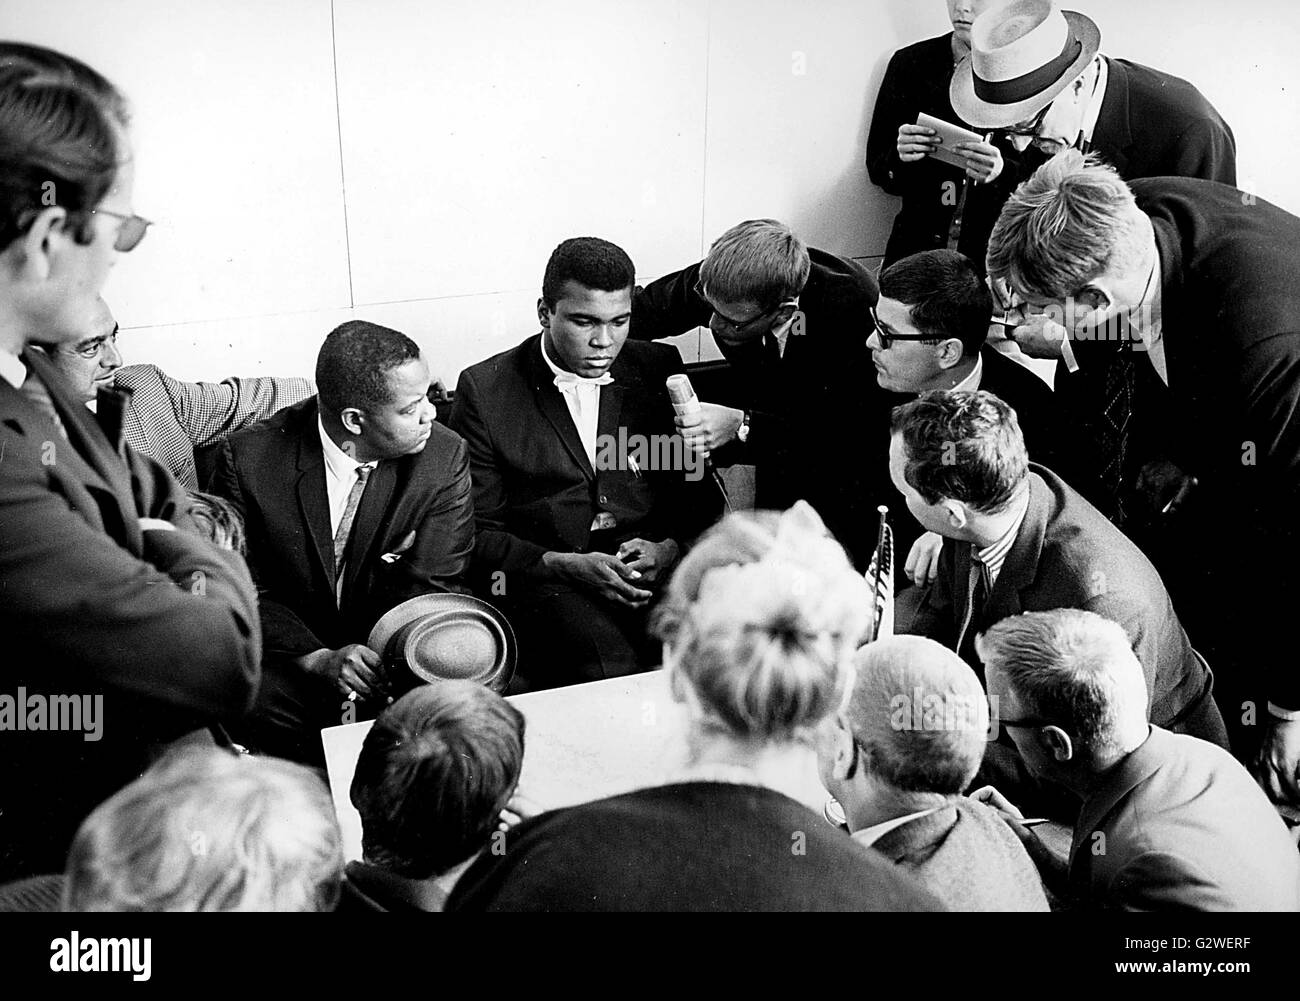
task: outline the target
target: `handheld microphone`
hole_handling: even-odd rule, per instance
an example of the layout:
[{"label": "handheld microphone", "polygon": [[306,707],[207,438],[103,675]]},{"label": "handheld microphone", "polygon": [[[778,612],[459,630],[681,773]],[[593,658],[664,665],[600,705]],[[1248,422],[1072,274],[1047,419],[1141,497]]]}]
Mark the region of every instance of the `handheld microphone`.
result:
[{"label": "handheld microphone", "polygon": [[[686,373],[676,373],[666,378],[666,388],[675,413],[678,417],[698,416],[701,412],[701,404]],[[726,488],[710,457],[705,456],[703,460],[705,470],[713,479],[722,494],[727,512],[732,509]]]}]

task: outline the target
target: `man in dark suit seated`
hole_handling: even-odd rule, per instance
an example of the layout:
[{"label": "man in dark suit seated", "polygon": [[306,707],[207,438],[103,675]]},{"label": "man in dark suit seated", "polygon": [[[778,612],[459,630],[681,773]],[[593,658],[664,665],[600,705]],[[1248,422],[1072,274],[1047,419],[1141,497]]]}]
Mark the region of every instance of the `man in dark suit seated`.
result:
[{"label": "man in dark suit seated", "polygon": [[[1166,177],[1124,182],[1110,169],[1068,151],[1049,162],[1006,204],[989,258],[990,276],[1006,283],[1026,320],[1022,330],[1070,369],[1069,410],[1093,459],[1106,511],[1143,547],[1171,584],[1177,606],[1219,674],[1221,699],[1238,753],[1246,758],[1261,744],[1256,772],[1274,799],[1300,805],[1300,677],[1291,658],[1277,654],[1294,643],[1289,629],[1300,594],[1292,568],[1300,564],[1300,536],[1294,515],[1300,500],[1300,354],[1300,218],[1248,193],[1210,181]],[[1258,586],[1261,556],[1284,573],[1265,573],[1268,586]]]},{"label": "man in dark suit seated", "polygon": [[[907,630],[942,642],[980,672],[983,668],[974,643],[977,633],[1020,611],[1079,608],[1096,612],[1123,625],[1145,670],[1154,724],[1227,746],[1223,721],[1212,697],[1213,676],[1189,643],[1158,573],[1142,553],[1082,497],[1047,468],[1029,463],[1015,411],[989,392],[932,391],[894,411],[889,474],[920,525],[945,537],[938,574]],[[1010,772],[1005,782],[1023,778],[1013,749],[1006,741],[988,744],[985,773]]]},{"label": "man in dark suit seated", "polygon": [[[167,471],[104,431],[44,355],[29,348],[37,340],[67,345],[80,339],[112,265],[142,240],[149,223],[134,213],[132,157],[124,98],[92,68],[52,50],[3,41],[0,57],[0,355],[0,633],[6,638],[0,673],[0,880],[60,870],[75,829],[94,806],[140,774],[158,745],[246,710],[258,683],[260,649],[255,591],[243,562],[196,535],[185,493]],[[122,408],[122,399],[105,392],[100,409]]]},{"label": "man in dark suit seated", "polygon": [[[987,390],[1009,404],[1018,415],[1031,458],[1061,473],[1067,459],[1051,390],[1036,374],[986,343],[992,312],[992,296],[970,259],[951,250],[934,250],[911,255],[885,269],[880,276],[880,298],[872,317],[876,326],[868,340],[879,386],[891,392],[917,394],[933,389]],[[917,584],[933,582],[943,537],[929,531],[916,541],[904,565],[905,574]],[[911,524],[895,524],[896,543],[901,549],[915,537]]]},{"label": "man in dark suit seated", "polygon": [[1147,721],[1147,684],[1126,633],[1116,624],[1088,611],[1070,609],[1017,615],[995,625],[976,642],[986,666],[990,700],[996,700],[995,722],[1009,732],[1030,772],[1070,789],[1081,801],[1068,860],[1059,858],[1018,822],[1022,814],[996,789],[984,788],[973,795],[998,808],[1029,850],[1054,895],[1084,908],[1148,911],[1300,911],[1300,859],[1281,819],[1243,767],[1221,748],[1190,736],[1172,733]]},{"label": "man in dark suit seated", "polygon": [[213,478],[213,492],[230,499],[244,518],[249,562],[258,586],[266,655],[264,683],[255,708],[235,734],[256,749],[309,764],[324,764],[318,729],[357,719],[357,710],[375,711],[410,678],[387,676],[378,653],[365,645],[373,625],[386,611],[414,596],[456,587],[473,549],[473,517],[467,449],[459,437],[434,421],[434,408],[427,398],[431,376],[416,344],[400,332],[363,321],[348,321],[331,332],[320,349],[316,370],[318,395],[230,438],[223,446]]},{"label": "man in dark suit seated", "polygon": [[367,734],[356,764],[349,795],[361,818],[364,861],[347,864],[342,908],[399,911],[441,911],[452,886],[479,854],[494,846],[499,854],[505,833],[497,828],[518,784],[524,753],[524,717],[514,706],[485,686],[470,681],[445,681],[416,688],[383,711]]},{"label": "man in dark suit seated", "polygon": [[115,388],[131,394],[121,419],[123,436],[131,447],[165,465],[184,486],[193,490],[199,487],[194,450],[216,445],[233,433],[311,396],[315,392],[309,380],[302,378],[231,378],[218,383],[190,383],[171,378],[156,366],[146,364],[125,366],[117,345],[118,325],[106,301],[98,299],[84,337],[67,345],[40,344],[55,367],[87,404],[93,404],[100,388]]},{"label": "man in dark suit seated", "polygon": [[817,745],[822,782],[842,806],[854,840],[877,851],[913,875],[951,909],[970,911],[1047,911],[1048,905],[1038,874],[1023,847],[993,810],[962,795],[979,769],[989,728],[989,706],[978,677],[959,657],[936,642],[918,636],[893,636],[874,641],[858,651],[856,679],[847,706],[824,724]]},{"label": "man in dark suit seated", "polygon": [[740,408],[704,402],[700,418],[679,418],[678,425],[691,442],[716,455],[717,464],[747,463],[755,466],[757,508],[786,509],[802,498],[811,503],[860,569],[867,568],[876,539],[876,507],[892,494],[884,475],[889,408],[903,400],[878,389],[865,341],[878,295],[874,277],[857,263],[805,245],[791,229],[775,219],[743,221],[716,239],[704,261],[654,281],[635,295],[631,336],[639,340],[665,338],[705,325],[739,380],[744,403]]},{"label": "man in dark suit seated", "polygon": [[451,424],[470,444],[477,529],[474,576],[485,597],[505,605],[520,641],[520,671],[534,688],[626,675],[658,663],[658,649],[645,635],[646,608],[691,539],[714,519],[721,501],[698,456],[675,433],[665,379],[684,370],[676,348],[627,341],[634,283],[633,263],[619,247],[593,237],[562,242],[548,261],[537,312],[542,331],[513,348],[466,369],[459,380]]}]

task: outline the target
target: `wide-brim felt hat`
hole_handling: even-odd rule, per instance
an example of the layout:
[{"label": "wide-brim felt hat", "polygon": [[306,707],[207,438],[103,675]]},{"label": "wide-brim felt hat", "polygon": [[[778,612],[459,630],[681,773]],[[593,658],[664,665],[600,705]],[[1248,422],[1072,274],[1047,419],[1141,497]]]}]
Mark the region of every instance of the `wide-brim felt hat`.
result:
[{"label": "wide-brim felt hat", "polygon": [[972,127],[989,129],[1006,128],[1032,119],[1080,75],[1100,50],[1100,30],[1089,17],[1074,11],[1061,11],[1056,3],[1045,0],[1014,0],[980,15],[971,26],[971,52],[956,66],[950,85],[950,101],[958,116]]},{"label": "wide-brim felt hat", "polygon": [[429,683],[452,679],[478,682],[498,692],[504,691],[514,675],[517,659],[517,641],[509,622],[499,610],[487,602],[472,596],[453,593],[435,593],[412,598],[396,606],[379,619],[369,635],[367,645],[380,655],[386,665],[404,665],[418,680]]}]

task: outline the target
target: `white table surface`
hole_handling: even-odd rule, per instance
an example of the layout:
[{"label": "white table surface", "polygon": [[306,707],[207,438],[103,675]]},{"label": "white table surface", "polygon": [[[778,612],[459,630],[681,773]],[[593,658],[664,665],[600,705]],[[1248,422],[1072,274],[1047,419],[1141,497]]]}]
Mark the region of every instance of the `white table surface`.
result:
[{"label": "white table surface", "polygon": [[[686,722],[683,708],[671,698],[665,672],[657,671],[517,696],[508,699],[526,716],[525,752],[520,789],[533,802],[548,809],[574,805],[664,783],[685,764]],[[322,729],[330,786],[343,837],[346,859],[361,858],[361,820],[349,800],[349,790],[357,758],[371,721]],[[820,816],[828,796],[810,759],[798,798]]]}]

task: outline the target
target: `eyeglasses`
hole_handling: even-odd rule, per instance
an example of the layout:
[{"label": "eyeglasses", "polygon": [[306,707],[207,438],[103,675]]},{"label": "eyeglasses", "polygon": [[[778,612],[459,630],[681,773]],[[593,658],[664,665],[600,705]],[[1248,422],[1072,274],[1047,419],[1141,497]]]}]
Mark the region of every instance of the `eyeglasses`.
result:
[{"label": "eyeglasses", "polygon": [[798,308],[798,302],[793,299],[788,299],[767,310],[747,320],[739,321],[727,316],[718,310],[706,294],[702,281],[697,281],[694,287],[694,293],[708,304],[714,315],[724,323],[735,334],[740,334],[752,329],[756,329],[762,320],[769,320],[781,310],[787,308]]},{"label": "eyeglasses", "polygon": [[1029,123],[1013,125],[1005,128],[995,129],[997,133],[1008,136],[1036,137],[1039,132],[1048,112],[1052,106],[1052,102],[1048,102]]},{"label": "eyeglasses", "polygon": [[995,722],[1003,728],[1032,728],[1058,725],[1051,721],[1036,717],[1025,717],[1018,719],[1006,719],[995,716]]},{"label": "eyeglasses", "polygon": [[114,244],[114,249],[123,253],[131,251],[139,244],[146,234],[148,227],[154,223],[149,220],[137,215],[128,215],[100,208],[91,210],[92,214],[101,214],[122,220],[122,224],[118,230]]},{"label": "eyeglasses", "polygon": [[882,350],[888,350],[892,347],[894,342],[901,341],[927,342],[937,344],[942,340],[927,334],[900,334],[887,332],[881,325],[874,308],[869,307],[869,312],[873,325],[875,334],[879,340]]}]

